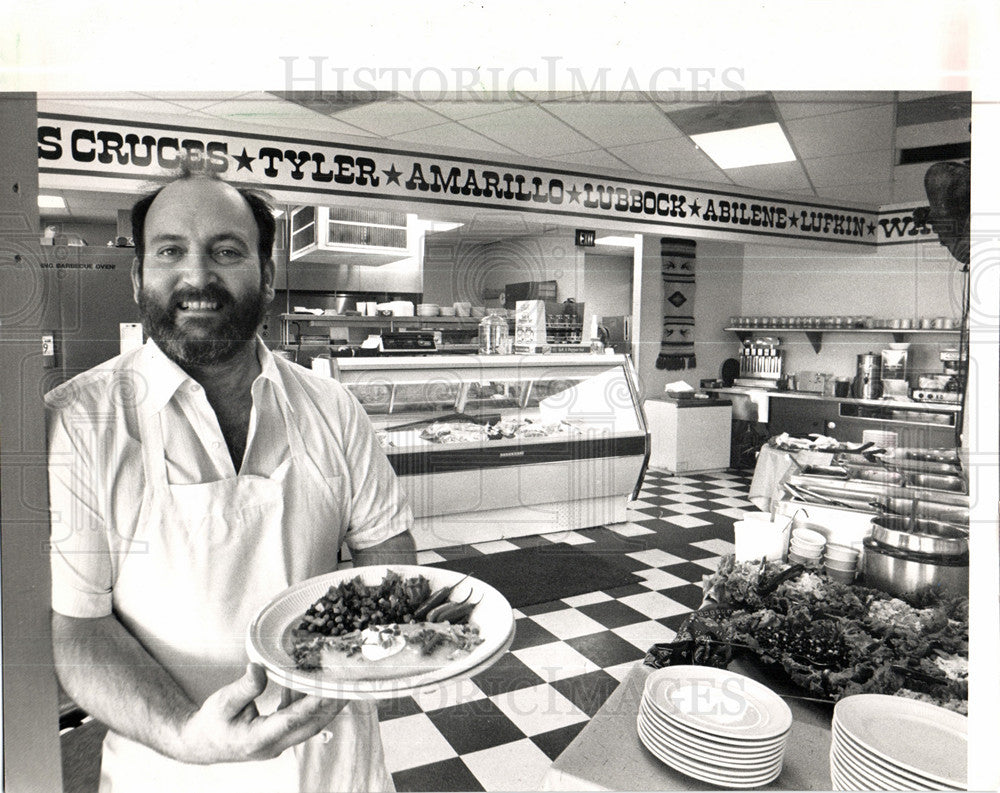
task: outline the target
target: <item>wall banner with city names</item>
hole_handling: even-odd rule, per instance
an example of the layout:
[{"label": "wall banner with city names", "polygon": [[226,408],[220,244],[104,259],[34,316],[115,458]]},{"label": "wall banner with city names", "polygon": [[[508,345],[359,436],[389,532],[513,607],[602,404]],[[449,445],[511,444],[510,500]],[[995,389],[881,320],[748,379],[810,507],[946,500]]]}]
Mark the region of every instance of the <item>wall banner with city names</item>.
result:
[{"label": "wall banner with city names", "polygon": [[232,183],[267,190],[277,201],[330,203],[337,195],[537,213],[577,220],[622,221],[659,227],[845,243],[866,246],[916,241],[932,232],[915,222],[913,208],[880,212],[832,203],[753,194],[743,190],[694,188],[672,183],[612,178],[593,173],[513,165],[490,161],[355,144],[345,145],[316,140],[246,133],[38,112],[38,148],[40,183],[43,189],[133,190],[138,193],[176,175],[182,160],[192,169],[216,174]]}]

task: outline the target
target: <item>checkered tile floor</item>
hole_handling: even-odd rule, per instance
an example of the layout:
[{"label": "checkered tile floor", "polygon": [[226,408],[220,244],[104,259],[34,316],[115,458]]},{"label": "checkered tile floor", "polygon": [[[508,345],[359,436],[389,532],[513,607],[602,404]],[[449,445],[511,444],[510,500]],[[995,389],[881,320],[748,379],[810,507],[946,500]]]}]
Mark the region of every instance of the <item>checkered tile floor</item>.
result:
[{"label": "checkered tile floor", "polygon": [[716,568],[719,556],[732,551],[733,521],[754,508],[747,499],[750,475],[736,471],[680,476],[649,470],[638,500],[631,504],[627,523],[572,532],[421,552],[418,561],[424,564],[472,554],[485,554],[551,542],[572,542],[588,552],[614,554],[616,562],[641,576],[641,583],[527,607],[516,611],[516,635],[510,652],[491,669],[453,688],[424,691],[419,696],[390,701],[379,708],[388,766],[399,791],[538,790],[547,768],[593,716],[629,670],[653,643],[670,641],[688,613],[702,602],[701,577]]}]

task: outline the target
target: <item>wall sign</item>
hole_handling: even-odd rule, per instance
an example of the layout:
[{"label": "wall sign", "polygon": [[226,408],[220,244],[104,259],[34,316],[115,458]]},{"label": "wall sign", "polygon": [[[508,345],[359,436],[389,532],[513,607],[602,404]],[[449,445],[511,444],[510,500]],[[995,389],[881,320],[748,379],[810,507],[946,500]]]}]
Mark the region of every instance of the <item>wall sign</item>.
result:
[{"label": "wall sign", "polygon": [[127,189],[172,177],[182,159],[235,183],[260,187],[282,201],[303,201],[303,194],[325,202],[331,196],[344,195],[535,212],[606,221],[623,220],[658,227],[673,227],[872,246],[882,242],[913,238],[913,230],[902,215],[882,216],[876,212],[842,206],[636,180],[625,180],[569,171],[520,167],[501,163],[355,145],[345,146],[319,141],[85,117],[39,111],[38,128],[39,173],[43,188],[80,189],[82,177],[92,189]]}]

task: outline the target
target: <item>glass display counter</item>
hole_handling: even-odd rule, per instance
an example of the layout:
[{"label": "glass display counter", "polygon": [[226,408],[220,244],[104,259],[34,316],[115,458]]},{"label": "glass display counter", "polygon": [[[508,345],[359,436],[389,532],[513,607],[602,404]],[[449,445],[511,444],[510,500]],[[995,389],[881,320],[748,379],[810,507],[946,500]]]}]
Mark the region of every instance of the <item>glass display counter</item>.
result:
[{"label": "glass display counter", "polygon": [[431,356],[331,359],[332,375],[354,394],[371,418],[379,439],[410,498],[416,520],[415,535],[420,549],[577,529],[624,521],[626,503],[637,491],[648,458],[649,440],[630,358],[622,355],[561,354],[545,356]]}]

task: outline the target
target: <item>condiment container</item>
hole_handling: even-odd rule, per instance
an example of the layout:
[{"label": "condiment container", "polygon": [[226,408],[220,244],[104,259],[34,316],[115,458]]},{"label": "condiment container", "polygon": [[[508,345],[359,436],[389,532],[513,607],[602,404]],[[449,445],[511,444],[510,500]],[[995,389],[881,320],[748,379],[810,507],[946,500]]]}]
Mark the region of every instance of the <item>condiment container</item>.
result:
[{"label": "condiment container", "polygon": [[494,309],[480,321],[478,328],[478,345],[480,354],[502,354],[505,350],[509,333],[506,318],[499,316]]}]

